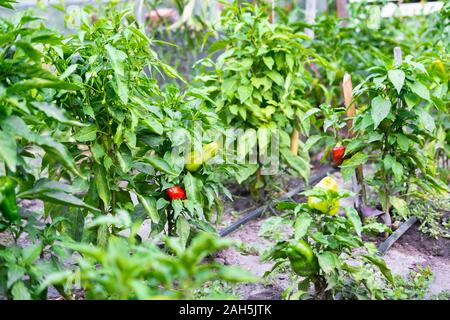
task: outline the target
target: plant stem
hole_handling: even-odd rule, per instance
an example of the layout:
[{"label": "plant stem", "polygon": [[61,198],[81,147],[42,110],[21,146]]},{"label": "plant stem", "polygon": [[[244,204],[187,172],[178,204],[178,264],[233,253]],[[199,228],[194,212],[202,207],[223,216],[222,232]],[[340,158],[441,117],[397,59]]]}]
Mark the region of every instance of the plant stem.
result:
[{"label": "plant stem", "polygon": [[365,208],[367,205],[367,194],[365,185],[364,181],[363,166],[361,165],[356,168],[356,173],[357,181],[361,188],[360,192],[362,200],[362,204]]},{"label": "plant stem", "polygon": [[168,211],[167,217],[168,227],[168,235],[172,237],[173,236],[175,236],[175,231],[174,214],[173,209],[171,206]]}]

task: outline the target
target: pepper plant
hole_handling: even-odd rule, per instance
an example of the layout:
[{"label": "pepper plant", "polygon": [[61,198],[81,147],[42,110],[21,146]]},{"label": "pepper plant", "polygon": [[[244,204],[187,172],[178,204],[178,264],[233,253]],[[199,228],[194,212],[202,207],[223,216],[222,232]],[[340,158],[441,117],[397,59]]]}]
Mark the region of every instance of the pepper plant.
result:
[{"label": "pepper plant", "polygon": [[[0,202],[0,231],[5,241],[0,246],[0,294],[7,298],[20,299],[45,298],[46,292],[38,292],[38,288],[44,274],[50,271],[58,271],[63,266],[53,243],[58,239],[57,231],[63,223],[63,219],[54,219],[51,223],[42,221],[42,211],[35,207],[27,208],[19,204],[24,200],[40,200],[46,203],[62,204],[70,208],[83,208],[94,213],[98,210],[80,200],[76,195],[81,191],[73,186],[57,181],[57,177],[45,171],[39,160],[52,157],[54,166],[67,171],[67,175],[82,178],[74,160],[66,146],[60,142],[58,132],[70,132],[70,127],[83,128],[83,124],[70,117],[51,97],[55,90],[71,92],[81,89],[78,85],[65,82],[53,74],[49,66],[43,63],[46,48],[61,45],[62,37],[59,33],[46,28],[40,19],[33,16],[28,12],[12,15],[10,20],[0,18],[0,108]],[[33,242],[25,247],[17,243],[25,235]],[[1,1],[0,5],[12,9],[11,1]],[[44,262],[39,258],[45,255],[52,258]]]},{"label": "pepper plant", "polygon": [[[91,23],[89,11],[82,11],[80,18],[81,23],[79,32],[68,37],[60,47],[53,47],[48,50],[49,59],[54,65],[61,78],[83,89],[76,92],[54,92],[54,97],[72,117],[84,124],[81,128],[73,126],[71,131],[60,134],[60,139],[68,145],[83,174],[87,176],[87,180],[75,179],[74,182],[85,192],[84,201],[101,210],[102,214],[114,213],[116,209],[133,207],[130,191],[134,191],[141,202],[148,201],[135,189],[133,172],[136,164],[135,159],[143,155],[137,146],[139,133],[154,133],[160,136],[163,132],[163,120],[159,108],[155,106],[155,100],[160,98],[161,92],[158,84],[152,75],[157,72],[164,72],[171,77],[177,77],[175,70],[160,61],[151,48],[152,42],[136,24],[130,7],[118,11],[115,4],[109,4],[105,9],[105,14],[98,17],[95,23]],[[64,207],[46,207],[48,214],[56,216],[67,211]],[[68,213],[82,222],[86,212],[78,211]],[[97,236],[99,241],[105,243],[106,230],[99,228]],[[64,171],[60,173],[61,178],[69,179]],[[48,169],[53,172],[56,168],[52,166]],[[49,158],[46,164],[51,164]]]},{"label": "pepper plant", "polygon": [[[179,235],[186,242],[190,234],[200,231],[216,232],[212,222],[218,223],[223,213],[222,194],[232,199],[231,195],[222,181],[236,173],[237,166],[225,164],[219,160],[223,154],[220,149],[222,131],[216,115],[209,108],[205,103],[208,98],[206,94],[199,90],[189,89],[183,94],[174,86],[169,86],[163,94],[163,98],[157,103],[165,120],[162,135],[148,132],[141,134],[139,145],[144,156],[137,159],[136,168],[139,173],[135,179],[137,189],[147,196],[149,206],[155,206],[150,210],[153,230],[153,234],[163,231],[166,225],[168,234],[173,235]],[[175,190],[178,194],[173,194],[171,190]]]},{"label": "pepper plant", "polygon": [[271,270],[267,272],[265,277],[276,271],[288,269],[293,271],[291,280],[292,285],[287,288],[283,294],[284,299],[307,299],[311,298],[328,299],[342,298],[347,299],[383,299],[385,286],[390,286],[394,281],[391,273],[384,261],[377,253],[377,249],[373,243],[362,241],[362,234],[387,230],[385,226],[378,223],[374,223],[363,225],[355,209],[350,207],[343,207],[346,215],[338,215],[339,205],[339,199],[348,197],[350,193],[338,190],[336,181],[328,177],[313,188],[303,193],[308,199],[308,203],[278,202],[278,209],[288,211],[283,217],[287,223],[293,226],[293,233],[278,242],[263,255],[263,260],[272,260],[276,262]]},{"label": "pepper plant", "polygon": [[[264,8],[256,7],[251,4],[236,1],[232,4],[228,4],[222,12],[220,28],[224,36],[210,47],[210,54],[216,54],[214,61],[208,58],[203,61],[203,65],[209,68],[205,75],[198,78],[205,87],[217,105],[217,111],[224,125],[242,129],[255,129],[258,133],[252,136],[251,146],[256,145],[256,135],[263,135],[264,130],[278,129],[292,134],[291,153],[281,150],[282,158],[306,180],[309,175],[309,159],[306,153],[298,151],[298,132],[308,133],[309,119],[305,115],[311,106],[304,96],[310,87],[311,77],[307,66],[318,57],[311,51],[304,47],[303,42],[307,37],[302,33],[296,33],[288,26],[270,23]],[[260,180],[254,187],[261,187]]]},{"label": "pepper plant", "polygon": [[[383,210],[387,213],[385,222],[390,223],[389,213],[392,206],[399,210],[404,207],[405,199],[398,199],[407,195],[412,184],[421,188],[443,192],[448,190],[445,184],[435,178],[427,161],[426,155],[422,151],[426,143],[436,139],[436,124],[432,115],[447,107],[440,102],[446,93],[445,86],[433,80],[423,64],[408,55],[402,64],[388,64],[382,67],[375,67],[371,69],[372,74],[362,83],[353,90],[359,105],[358,112],[354,119],[354,132],[358,135],[347,146],[346,154],[353,155],[342,163],[341,169],[344,179],[349,179],[355,167],[372,159],[375,169],[372,179],[365,181],[379,193]],[[365,101],[369,102],[365,105],[361,105]]]},{"label": "pepper plant", "polygon": [[[174,69],[162,62],[152,48],[153,42],[137,24],[130,8],[119,9],[113,4],[104,9],[104,13],[98,15],[95,24],[91,23],[89,12],[82,12],[80,33],[68,37],[61,48],[51,48],[49,54],[61,77],[82,87],[77,93],[55,93],[55,97],[72,116],[84,124],[82,128],[73,127],[71,133],[62,137],[79,163],[80,170],[90,178],[86,181],[78,179],[74,181],[84,192],[86,202],[100,209],[103,215],[114,214],[117,209],[126,209],[139,215],[143,210],[152,223],[152,234],[166,230],[170,235],[180,234],[186,242],[192,225],[197,230],[215,231],[210,224],[215,208],[220,220],[222,209],[220,198],[225,189],[220,181],[227,171],[222,169],[206,170],[206,166],[194,174],[185,169],[184,145],[193,138],[195,144],[209,142],[215,137],[204,137],[203,133],[217,122],[216,117],[203,102],[209,97],[200,90],[188,90],[183,94],[175,85],[169,85],[162,91],[155,75],[173,77],[183,81]],[[62,207],[47,207],[48,212],[54,217],[62,213],[77,218],[81,227],[87,211],[70,212]],[[165,189],[184,185],[188,199],[170,201],[165,195]],[[91,233],[89,237],[96,237],[99,243],[106,243],[107,229],[100,225],[96,235]],[[194,131],[198,124],[200,131]]]}]

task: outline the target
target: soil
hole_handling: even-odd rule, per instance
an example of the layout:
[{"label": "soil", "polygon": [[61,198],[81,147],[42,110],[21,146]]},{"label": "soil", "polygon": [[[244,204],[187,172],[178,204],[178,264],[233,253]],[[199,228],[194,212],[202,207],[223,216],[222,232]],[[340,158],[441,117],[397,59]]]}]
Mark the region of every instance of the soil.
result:
[{"label": "soil", "polygon": [[422,233],[418,229],[418,225],[414,224],[401,238],[401,243],[404,247],[416,249],[420,254],[427,255],[435,257],[441,257],[444,259],[450,259],[450,239],[440,237],[436,239],[428,236]]}]

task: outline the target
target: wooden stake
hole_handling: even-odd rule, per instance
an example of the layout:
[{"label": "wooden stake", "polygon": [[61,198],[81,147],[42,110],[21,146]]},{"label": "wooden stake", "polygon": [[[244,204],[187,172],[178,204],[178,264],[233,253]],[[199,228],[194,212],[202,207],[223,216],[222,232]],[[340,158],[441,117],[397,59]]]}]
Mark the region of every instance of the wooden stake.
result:
[{"label": "wooden stake", "polygon": [[[317,8],[317,1],[315,0],[307,0],[305,6],[305,17],[306,23],[311,24],[313,24],[315,20]],[[314,33],[313,29],[305,28],[305,34],[311,38],[312,39],[314,39]]]},{"label": "wooden stake", "polygon": [[291,143],[290,147],[292,154],[297,155],[298,155],[298,148],[299,132],[298,130],[294,128],[292,133],[291,136]]},{"label": "wooden stake", "polygon": [[272,23],[275,24],[275,12],[276,0],[272,0]]},{"label": "wooden stake", "polygon": [[138,22],[139,26],[143,26],[144,22],[144,1],[142,0],[137,0],[136,3],[136,21]]},{"label": "wooden stake", "polygon": [[[308,24],[313,24],[315,20],[316,14],[316,4],[317,4],[316,0],[307,0],[305,6],[305,19]],[[298,155],[298,141],[300,137],[299,131],[294,127],[293,131],[291,135],[291,151],[294,155]],[[305,33],[312,39],[314,38],[314,34],[313,30],[306,28],[305,29]]]},{"label": "wooden stake", "polygon": [[395,47],[393,53],[394,51],[394,58],[395,64],[399,65],[402,64],[402,51],[400,47]]},{"label": "wooden stake", "polygon": [[[350,117],[354,117],[356,113],[356,107],[354,103],[352,103],[352,82],[350,74],[346,73],[343,78],[343,82],[342,87],[344,99],[344,104],[347,109],[347,116]],[[348,120],[348,123],[349,133],[352,129],[352,120]]]},{"label": "wooden stake", "polygon": [[347,18],[348,16],[347,1],[349,0],[337,0],[336,4],[337,8],[337,13],[339,18]]}]

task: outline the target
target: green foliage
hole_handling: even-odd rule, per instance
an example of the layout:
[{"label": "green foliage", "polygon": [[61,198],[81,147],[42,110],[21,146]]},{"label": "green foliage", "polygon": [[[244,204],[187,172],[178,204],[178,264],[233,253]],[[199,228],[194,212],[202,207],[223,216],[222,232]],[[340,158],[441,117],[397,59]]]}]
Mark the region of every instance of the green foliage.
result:
[{"label": "green foliage", "polygon": [[[344,207],[346,216],[330,216],[311,208],[305,203],[300,204],[285,202],[279,203],[279,209],[289,210],[285,217],[286,224],[293,226],[293,232],[285,235],[285,239],[279,242],[263,255],[263,259],[276,261],[275,265],[265,276],[275,271],[285,267],[287,263],[293,263],[287,250],[289,246],[303,240],[310,245],[318,261],[319,269],[313,274],[308,274],[300,278],[296,275],[291,274],[292,285],[287,288],[283,294],[284,299],[306,299],[310,298],[331,299],[342,298],[355,299],[381,299],[385,298],[383,291],[385,286],[391,286],[394,282],[393,277],[383,258],[378,255],[376,247],[373,243],[363,241],[362,234],[377,229],[386,229],[377,223],[363,225],[356,211],[350,207]],[[312,190],[305,193],[306,195],[336,201],[349,195],[345,192],[338,192],[322,189],[317,191]]]},{"label": "green foliage", "polygon": [[423,300],[428,292],[430,286],[433,279],[433,275],[429,267],[424,268],[418,267],[418,271],[411,271],[407,277],[395,276],[395,287],[391,289],[386,290],[386,295],[388,299],[399,300]]},{"label": "green foliage", "polygon": [[414,197],[410,204],[409,215],[417,217],[420,222],[419,230],[435,238],[440,237],[450,238],[450,220],[446,215],[450,210],[450,199],[443,197],[426,197],[422,198]]},{"label": "green foliage", "polygon": [[[10,226],[6,231],[2,233],[2,242],[0,245],[0,295],[7,299],[23,300],[40,299],[47,299],[47,288],[41,288],[42,283],[47,275],[53,272],[57,272],[64,269],[63,263],[67,256],[57,243],[64,238],[58,235],[57,231],[59,227],[63,222],[63,218],[56,219],[50,223],[45,223],[41,222],[41,216],[34,212],[27,211],[22,213],[22,217],[21,226]],[[32,242],[26,245],[17,243],[16,239],[26,235]],[[65,296],[61,286],[55,285],[55,288],[64,296]]]},{"label": "green foliage", "polygon": [[[225,126],[246,129],[251,128],[257,130],[257,135],[251,135],[251,146],[257,143],[256,137],[260,137],[270,130],[275,129],[291,131],[295,129],[300,130],[305,134],[309,132],[310,121],[307,113],[311,106],[305,98],[305,92],[309,90],[311,78],[307,66],[317,58],[312,51],[303,46],[303,41],[308,38],[302,33],[296,33],[287,26],[270,23],[264,9],[256,7],[248,3],[239,4],[236,2],[231,5],[227,5],[222,12],[221,27],[224,36],[210,47],[210,53],[215,56],[214,61],[208,58],[201,63],[209,69],[205,74],[197,78],[197,82],[206,88],[211,97],[216,103],[218,113]],[[292,155],[289,151],[290,139],[281,137],[281,154],[286,163],[296,172],[306,179],[309,175],[308,155],[304,153]],[[258,154],[262,154],[265,149],[261,146]]]},{"label": "green foliage", "polygon": [[[263,10],[256,8],[249,4],[238,5],[234,4],[227,7],[222,13],[222,27],[224,34],[224,38],[214,44],[210,51],[214,53],[220,50],[225,49],[215,60],[215,72],[207,79],[211,84],[210,91],[216,98],[218,109],[227,124],[257,128],[263,125],[269,126],[275,123],[281,128],[285,127],[287,123],[294,120],[296,116],[301,119],[303,115],[311,106],[301,97],[308,88],[309,74],[304,65],[312,61],[312,52],[306,49],[302,44],[306,36],[300,33],[295,33],[288,27],[276,24],[274,25],[269,22]],[[205,63],[212,63],[209,59]]]},{"label": "green foliage", "polygon": [[[151,242],[140,243],[136,241],[136,226],[131,220],[126,212],[122,212],[114,218],[109,219],[107,225],[112,223],[130,231],[128,237],[115,236],[110,237],[105,248],[83,243],[65,242],[63,246],[80,254],[77,264],[78,268],[74,270],[68,270],[49,275],[41,288],[52,284],[64,285],[68,297],[78,282],[84,290],[88,299],[192,299],[196,291],[211,281],[242,282],[255,281],[255,277],[244,270],[234,267],[206,261],[207,257],[219,250],[227,248],[234,244],[230,240],[218,238],[211,234],[203,233],[195,237],[186,249],[179,238],[165,238],[165,250],[161,250],[157,245]],[[97,221],[104,225],[105,219]]]},{"label": "green foliage", "polygon": [[405,193],[412,184],[429,191],[448,192],[446,185],[434,177],[432,169],[428,163],[427,155],[421,151],[427,143],[436,140],[436,132],[440,124],[436,124],[434,117],[447,108],[442,105],[442,90],[446,85],[433,78],[433,74],[428,72],[423,64],[408,56],[402,64],[388,65],[381,67],[372,68],[372,74],[362,83],[354,89],[355,97],[361,101],[368,98],[368,105],[361,106],[354,120],[354,129],[358,136],[351,143],[353,149],[362,150],[352,155],[342,163],[342,170],[344,178],[351,177],[351,172],[357,165],[365,163],[370,158],[375,164],[374,178],[369,182],[381,196],[381,204],[385,210],[392,204],[391,197],[399,193]]}]

